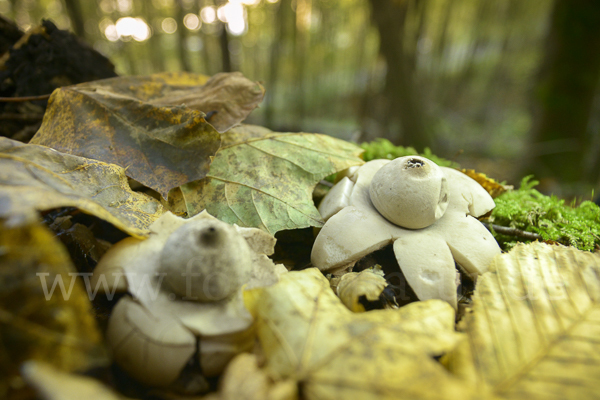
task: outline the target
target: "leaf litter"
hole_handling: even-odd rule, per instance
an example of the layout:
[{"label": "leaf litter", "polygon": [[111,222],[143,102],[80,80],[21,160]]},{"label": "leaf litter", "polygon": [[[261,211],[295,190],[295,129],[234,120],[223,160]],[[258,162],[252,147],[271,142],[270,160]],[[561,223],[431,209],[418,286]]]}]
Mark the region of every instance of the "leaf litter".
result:
[{"label": "leaf litter", "polygon": [[[517,245],[512,252],[496,257],[491,271],[480,277],[466,312],[455,331],[454,312],[448,304],[435,300],[413,303],[398,309],[377,310],[354,314],[340,302],[321,273],[314,269],[286,274],[280,283],[269,288],[251,290],[245,300],[254,316],[260,347],[235,359],[222,377],[219,392],[213,392],[208,398],[326,399],[343,397],[369,399],[409,397],[417,399],[470,398],[595,398],[600,381],[598,353],[600,282],[600,255],[563,247],[534,243]],[[359,147],[324,135],[279,133],[251,125],[237,125],[261,100],[265,90],[238,74],[209,77],[182,73],[166,73],[145,77],[120,78],[60,89],[53,98],[55,109],[50,109],[35,141],[72,150],[90,144],[85,157],[102,159],[115,157],[115,147],[106,138],[121,135],[133,137],[117,150],[133,149],[120,166],[57,152],[43,146],[18,144],[6,139],[0,139],[1,184],[0,189],[0,217],[9,218],[0,231],[3,249],[18,255],[10,260],[24,265],[38,259],[65,260],[61,245],[37,225],[17,226],[31,220],[32,213],[71,205],[107,221],[138,239],[147,234],[147,228],[167,207],[181,215],[193,216],[204,208],[225,222],[260,228],[274,235],[278,231],[321,225],[321,219],[312,201],[312,191],[321,178],[362,162]],[[47,347],[48,340],[62,337],[61,329],[49,339],[27,342],[34,353],[24,352],[21,357],[47,360],[51,351],[58,351],[57,365],[69,372],[74,364],[88,365],[95,358],[85,349],[66,354],[61,348]],[[544,200],[527,185],[520,191],[505,191],[506,187],[476,172],[468,171],[502,202],[516,196],[512,205],[525,210]],[[365,158],[394,158],[394,154],[416,154],[415,150],[380,141],[365,145]],[[74,129],[84,123],[81,105],[105,116],[91,122],[97,134],[86,134]],[[130,190],[124,174],[161,193],[161,201]],[[83,321],[81,327],[89,326],[89,300],[65,303]],[[49,370],[41,370],[38,391],[58,387],[42,380],[58,375]],[[152,158],[160,161],[136,176],[135,168]],[[92,349],[99,344],[96,330],[92,328],[86,335]],[[193,93],[199,85],[205,85],[208,102]],[[228,97],[226,86],[241,88],[242,96]],[[159,160],[171,151],[177,153],[172,165]],[[522,228],[530,230],[536,219],[529,214]],[[14,250],[17,242],[26,244],[23,249],[38,248],[28,253]],[[142,137],[154,123],[160,134]],[[82,390],[95,390],[93,382],[83,380]],[[95,97],[101,106],[87,104],[86,96]],[[64,376],[64,381],[78,385],[79,378]],[[568,220],[561,208],[552,215]],[[164,133],[165,143],[151,144]],[[140,112],[150,115],[146,119],[134,116]],[[58,138],[64,128],[69,139]],[[580,221],[572,227],[582,232]],[[45,320],[44,329],[55,327]],[[427,148],[425,156],[434,157]]]},{"label": "leaf litter", "polygon": [[25,218],[34,211],[45,211],[62,207],[76,207],[85,212],[102,219],[133,236],[142,237],[148,235],[148,228],[163,212],[163,207],[157,200],[145,194],[132,191],[127,182],[124,169],[118,166],[58,152],[45,146],[27,144],[0,137],[0,217],[11,219]]},{"label": "leaf litter", "polygon": [[42,125],[30,143],[52,147],[59,151],[118,165],[126,169],[127,175],[146,186],[155,190],[166,200],[169,190],[191,181],[203,178],[208,171],[211,159],[219,148],[221,139],[218,132],[205,118],[207,113],[213,113],[215,120],[210,119],[218,129],[226,129],[243,120],[262,99],[264,92],[261,86],[246,79],[238,73],[219,74],[210,79],[202,75],[186,73],[164,73],[145,77],[119,77],[60,88],[52,94]]},{"label": "leaf litter", "polygon": [[[105,353],[100,333],[93,315],[91,305],[82,283],[76,281],[74,268],[65,249],[45,226],[36,222],[10,226],[0,221],[0,370],[2,374],[0,381],[0,394],[6,393],[11,386],[12,380],[18,373],[20,364],[27,360],[44,361],[63,371],[71,371],[88,368],[105,362]],[[61,280],[54,288],[55,294],[47,297],[56,279]]]},{"label": "leaf litter", "polygon": [[327,279],[315,268],[284,274],[277,285],[251,292],[248,302],[255,315],[258,335],[266,361],[265,370],[274,381],[293,379],[301,387],[303,399],[326,399],[349,398],[372,399],[395,399],[404,397],[428,399],[442,399],[471,398],[470,388],[464,385],[433,359],[454,348],[462,336],[454,331],[454,310],[446,302],[435,300],[414,303],[397,310],[378,310],[356,314],[348,310],[331,290]]}]

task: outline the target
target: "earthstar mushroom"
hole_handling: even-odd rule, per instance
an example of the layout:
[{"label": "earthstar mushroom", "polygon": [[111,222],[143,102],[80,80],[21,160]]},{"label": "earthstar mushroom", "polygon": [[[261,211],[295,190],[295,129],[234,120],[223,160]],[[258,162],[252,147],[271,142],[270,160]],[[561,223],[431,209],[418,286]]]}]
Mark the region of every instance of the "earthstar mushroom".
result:
[{"label": "earthstar mushroom", "polygon": [[501,252],[497,243],[489,231],[475,218],[489,212],[495,205],[488,193],[475,181],[459,171],[449,168],[438,166],[426,158],[415,156],[409,156],[392,160],[374,160],[366,163],[348,177],[343,191],[336,191],[337,184],[323,200],[324,206],[319,208],[326,222],[316,238],[311,255],[312,264],[323,271],[334,271],[349,268],[361,258],[392,243],[396,259],[408,283],[420,300],[435,298],[446,300],[456,308],[457,303],[455,262],[473,278],[485,272],[493,257]]},{"label": "earthstar mushroom", "polygon": [[446,178],[440,168],[434,163],[426,158],[413,156],[398,158],[388,163],[378,170],[372,179],[369,189],[370,198],[374,206],[387,220],[405,228],[414,229],[424,228],[432,224],[444,215],[448,205],[448,192]]},{"label": "earthstar mushroom", "polygon": [[163,387],[173,384],[197,350],[203,377],[219,375],[233,356],[252,347],[254,342],[253,319],[243,303],[243,289],[270,285],[278,281],[278,275],[286,271],[283,266],[274,264],[267,256],[274,252],[275,238],[259,229],[232,226],[216,219],[205,211],[189,219],[180,218],[167,212],[150,227],[150,236],[144,240],[128,238],[114,245],[100,261],[94,272],[92,283],[94,288],[105,279],[108,288],[125,289],[132,295],[121,298],[112,311],[107,330],[107,341],[117,364],[136,379],[151,386]]}]

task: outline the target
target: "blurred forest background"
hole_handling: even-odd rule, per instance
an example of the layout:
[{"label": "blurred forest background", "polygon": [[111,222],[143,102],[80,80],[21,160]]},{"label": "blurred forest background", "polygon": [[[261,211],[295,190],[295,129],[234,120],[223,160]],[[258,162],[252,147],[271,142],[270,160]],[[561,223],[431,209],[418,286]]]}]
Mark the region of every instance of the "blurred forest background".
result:
[{"label": "blurred forest background", "polygon": [[261,81],[267,90],[265,100],[247,122],[263,125],[275,130],[317,132],[359,142],[381,137],[421,151],[427,146],[439,156],[458,161],[464,167],[475,168],[495,178],[517,185],[520,177],[533,172],[542,182],[541,190],[566,197],[579,196],[590,200],[593,188],[600,189],[600,0],[139,0],[0,0],[0,13],[26,30],[49,18],[60,28],[71,30],[112,61],[120,75],[186,70],[211,75],[218,72],[239,70],[250,79]]}]

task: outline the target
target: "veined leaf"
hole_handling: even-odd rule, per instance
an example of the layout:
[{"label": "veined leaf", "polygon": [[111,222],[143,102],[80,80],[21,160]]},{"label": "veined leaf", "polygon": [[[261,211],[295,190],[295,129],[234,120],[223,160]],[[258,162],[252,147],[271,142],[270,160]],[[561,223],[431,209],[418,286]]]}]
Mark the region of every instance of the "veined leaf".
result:
[{"label": "veined leaf", "polygon": [[454,310],[446,302],[435,300],[414,303],[397,310],[379,310],[356,314],[348,310],[332,291],[326,278],[316,268],[282,274],[280,282],[270,287],[248,292],[247,304],[255,315],[258,336],[266,358],[266,370],[276,382],[294,380],[302,389],[302,398],[307,400],[316,399],[467,399],[472,397],[469,388],[450,374],[432,358],[451,350],[461,337],[454,330]]},{"label": "veined leaf", "polygon": [[224,130],[243,120],[262,99],[264,91],[260,85],[245,78],[239,73],[219,74],[208,80],[205,76],[186,73],[164,73],[145,77],[119,77],[57,89],[51,96],[42,125],[30,143],[45,145],[63,152],[115,164],[125,168],[128,176],[157,191],[166,199],[169,190],[191,181],[202,179],[208,171],[211,159],[220,146],[220,136],[216,129],[204,119],[206,112],[211,114],[210,122],[218,129]]},{"label": "veined leaf", "polygon": [[519,244],[509,253],[497,256],[490,267],[490,271],[479,278],[473,299],[473,310],[466,315],[459,328],[470,338],[449,356],[449,366],[453,371],[478,384],[480,393],[487,392],[501,398],[514,399],[597,399],[600,388],[600,254],[581,251],[577,249],[534,242],[527,245]]},{"label": "veined leaf", "polygon": [[326,135],[306,133],[271,133],[267,130],[259,132],[252,128],[246,128],[247,132],[226,139],[229,144],[221,147],[211,165],[209,173],[203,180],[190,183],[181,187],[189,215],[194,215],[204,209],[223,221],[245,227],[256,227],[273,234],[280,230],[322,225],[322,219],[312,201],[312,193],[318,181],[333,173],[364,162],[358,157],[362,150],[358,146]]},{"label": "veined leaf", "polygon": [[133,236],[142,237],[148,235],[148,228],[163,212],[163,206],[150,196],[132,191],[129,186],[123,169],[118,166],[58,152],[44,146],[28,145],[5,138],[0,138],[0,217],[7,218],[29,214],[34,210],[43,211],[61,207],[76,207],[85,212],[102,219]]}]

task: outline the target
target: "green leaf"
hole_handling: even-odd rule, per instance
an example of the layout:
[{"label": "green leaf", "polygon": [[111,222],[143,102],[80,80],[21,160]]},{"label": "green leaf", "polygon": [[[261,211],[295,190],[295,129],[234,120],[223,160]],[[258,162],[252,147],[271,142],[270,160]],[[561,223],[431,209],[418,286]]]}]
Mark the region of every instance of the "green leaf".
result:
[{"label": "green leaf", "polygon": [[238,139],[227,139],[230,144],[222,147],[214,158],[207,176],[202,180],[185,185],[181,187],[189,215],[194,215],[205,209],[212,215],[226,222],[246,227],[257,227],[272,234],[285,229],[296,229],[311,226],[322,226],[322,220],[312,201],[312,193],[317,183],[326,176],[349,167],[362,164],[359,154],[363,151],[358,147],[347,142],[324,135],[305,133],[272,133],[265,131],[258,133],[260,127],[250,128],[246,127],[246,134],[232,135]]},{"label": "green leaf", "polygon": [[600,380],[600,255],[571,248],[535,242],[530,244],[519,244],[509,253],[497,256],[490,267],[490,271],[479,277],[473,299],[472,310],[466,314],[458,327],[468,335],[468,339],[454,352],[450,354],[448,365],[452,371],[479,386],[479,393],[485,393],[508,399],[597,399]]},{"label": "green leaf", "polygon": [[66,153],[82,156],[118,165],[125,168],[128,176],[157,191],[166,199],[169,190],[191,181],[202,179],[208,171],[211,159],[220,146],[220,136],[216,129],[204,119],[206,112],[211,114],[210,122],[218,129],[225,130],[244,119],[248,114],[262,99],[264,91],[260,85],[245,78],[239,73],[216,75],[208,81],[206,76],[186,73],[165,73],[144,77],[120,77],[60,88],[52,94],[41,128],[30,143],[45,145]]},{"label": "green leaf", "polygon": [[62,207],[76,207],[85,212],[102,219],[133,236],[142,237],[148,235],[148,228],[163,212],[163,206],[150,196],[132,191],[129,186],[123,169],[118,166],[58,152],[44,146],[25,144],[5,138],[0,138],[0,217],[11,218],[30,215],[33,210],[44,211]]}]

